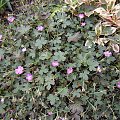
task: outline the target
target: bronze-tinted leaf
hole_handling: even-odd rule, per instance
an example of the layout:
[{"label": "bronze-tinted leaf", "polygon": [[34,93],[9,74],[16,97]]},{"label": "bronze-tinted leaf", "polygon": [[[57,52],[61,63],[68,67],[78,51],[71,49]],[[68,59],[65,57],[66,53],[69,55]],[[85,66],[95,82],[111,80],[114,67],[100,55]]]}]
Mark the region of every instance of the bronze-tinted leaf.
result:
[{"label": "bronze-tinted leaf", "polygon": [[69,107],[72,114],[77,113],[78,114],[83,112],[84,108],[82,106],[81,102],[76,100],[74,104],[69,104]]},{"label": "bronze-tinted leaf", "polygon": [[68,37],[67,41],[69,42],[74,41],[72,42],[77,42],[81,36],[80,33],[81,32],[78,32],[76,33],[72,36]]},{"label": "bronze-tinted leaf", "polygon": [[42,12],[40,13],[35,13],[35,18],[39,18],[41,20],[47,19],[50,15],[50,13],[48,12]]}]

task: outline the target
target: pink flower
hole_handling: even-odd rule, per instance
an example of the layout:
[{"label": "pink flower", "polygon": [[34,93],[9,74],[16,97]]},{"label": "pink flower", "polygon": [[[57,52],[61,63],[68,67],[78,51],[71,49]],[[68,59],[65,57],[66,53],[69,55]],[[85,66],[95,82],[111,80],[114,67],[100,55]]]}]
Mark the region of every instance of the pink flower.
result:
[{"label": "pink flower", "polygon": [[71,67],[67,69],[67,73],[68,75],[72,73],[73,72],[73,68]]},{"label": "pink flower", "polygon": [[10,120],[17,120],[12,118],[11,118]]},{"label": "pink flower", "polygon": [[57,61],[53,61],[52,64],[53,67],[55,67],[59,66],[59,62]]},{"label": "pink flower", "polygon": [[30,4],[32,4],[30,5],[34,4],[33,0]]},{"label": "pink flower", "polygon": [[48,112],[48,114],[50,117],[53,113],[52,112]]},{"label": "pink flower", "polygon": [[39,31],[43,31],[44,27],[42,26],[38,26],[36,29]]},{"label": "pink flower", "polygon": [[4,103],[4,98],[1,98],[1,103]]},{"label": "pink flower", "polygon": [[18,66],[15,70],[15,73],[18,74],[22,74],[24,69],[22,66]]},{"label": "pink flower", "polygon": [[11,16],[10,16],[6,19],[11,23],[14,21],[15,17]]},{"label": "pink flower", "polygon": [[30,73],[29,73],[27,74],[26,75],[26,81],[27,79],[30,83],[32,81],[33,77],[34,76]]},{"label": "pink flower", "polygon": [[78,17],[81,19],[85,17],[86,16],[82,13],[80,13],[79,15],[78,13]]},{"label": "pink flower", "polygon": [[22,52],[25,52],[26,50],[26,48],[22,48]]},{"label": "pink flower", "polygon": [[81,22],[81,26],[85,26],[87,24],[85,22]]},{"label": "pink flower", "polygon": [[113,54],[111,52],[107,51],[105,53],[104,51],[104,55],[107,57],[109,57]]},{"label": "pink flower", "polygon": [[119,88],[120,90],[120,81],[118,82],[117,83],[117,88]]},{"label": "pink flower", "polygon": [[59,120],[65,120],[65,118],[60,117]]},{"label": "pink flower", "polygon": [[102,71],[100,66],[97,67],[97,72],[101,72]]},{"label": "pink flower", "polygon": [[0,35],[0,41],[2,39],[2,35]]}]

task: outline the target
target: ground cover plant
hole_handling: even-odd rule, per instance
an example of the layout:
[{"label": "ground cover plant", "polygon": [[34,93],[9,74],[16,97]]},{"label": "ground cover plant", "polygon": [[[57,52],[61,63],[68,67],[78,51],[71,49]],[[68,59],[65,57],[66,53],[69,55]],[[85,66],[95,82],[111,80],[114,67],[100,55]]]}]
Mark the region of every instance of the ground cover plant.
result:
[{"label": "ground cover plant", "polygon": [[21,2],[19,7],[16,7],[15,11],[11,12],[5,17],[1,18],[0,25],[0,119],[3,120],[119,120],[120,118],[120,94],[119,96],[120,88],[120,52],[119,48],[120,40],[120,23],[119,25],[120,17],[120,5],[118,1],[114,0],[80,0],[50,1],[41,1],[37,0],[35,1],[30,1],[25,4],[26,1]]}]

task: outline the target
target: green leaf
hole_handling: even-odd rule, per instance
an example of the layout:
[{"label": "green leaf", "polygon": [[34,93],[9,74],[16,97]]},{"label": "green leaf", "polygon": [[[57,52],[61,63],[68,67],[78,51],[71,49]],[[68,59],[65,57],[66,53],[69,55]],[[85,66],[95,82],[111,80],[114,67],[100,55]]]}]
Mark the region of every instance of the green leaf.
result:
[{"label": "green leaf", "polygon": [[66,57],[65,58],[65,53],[60,51],[56,52],[55,51],[53,58],[54,60],[61,61],[65,61]]},{"label": "green leaf", "polygon": [[80,73],[80,78],[82,78],[84,80],[88,80],[88,77],[89,71],[86,70],[82,73]]},{"label": "green leaf", "polygon": [[58,92],[62,97],[67,96],[68,96],[68,88],[64,87],[66,88],[58,88]]},{"label": "green leaf", "polygon": [[40,53],[39,59],[42,60],[48,59],[53,55],[51,53],[46,51],[47,52],[44,52]]},{"label": "green leaf", "polygon": [[98,62],[90,59],[89,60],[88,58],[87,63],[89,67],[89,70],[92,71],[96,71],[96,67],[100,64]]},{"label": "green leaf", "polygon": [[30,30],[31,27],[29,25],[25,26],[21,25],[21,26],[17,28],[17,32],[18,32],[22,35],[26,33]]},{"label": "green leaf", "polygon": [[5,52],[1,47],[0,50],[0,56],[3,56]]},{"label": "green leaf", "polygon": [[48,68],[44,65],[42,65],[40,70],[39,73],[41,75],[43,75],[43,73],[47,73],[49,71]]},{"label": "green leaf", "polygon": [[49,89],[50,91],[51,85],[54,85],[55,84],[54,77],[52,74],[48,74],[45,78],[45,82],[44,86],[46,86],[48,91]]},{"label": "green leaf", "polygon": [[85,46],[89,48],[91,48],[93,44],[92,41],[88,40],[85,42]]},{"label": "green leaf", "polygon": [[34,50],[30,52],[29,55],[30,57],[35,58],[35,51]]},{"label": "green leaf", "polygon": [[16,93],[20,91],[28,91],[30,89],[29,84],[25,83],[27,84],[22,84],[21,86],[18,82],[16,85],[15,83],[15,90],[14,88],[13,92]]},{"label": "green leaf", "polygon": [[115,57],[109,56],[111,57],[107,58],[107,63],[110,64],[110,63],[115,61],[116,60]]},{"label": "green leaf", "polygon": [[119,111],[120,114],[120,108],[118,104],[113,105],[115,106],[115,109]]},{"label": "green leaf", "polygon": [[7,7],[8,5],[9,10],[13,11],[11,4],[9,0],[5,0],[7,3]]},{"label": "green leaf", "polygon": [[57,37],[54,41],[53,39],[52,42],[54,45],[62,43],[61,42],[61,37]]},{"label": "green leaf", "polygon": [[71,25],[71,22],[68,20],[67,20],[63,22],[62,27],[65,28],[66,28],[66,27]]},{"label": "green leaf", "polygon": [[49,94],[48,98],[47,96],[48,101],[50,101],[50,104],[53,105],[54,105],[57,100],[58,100],[60,99],[56,96],[52,94]]},{"label": "green leaf", "polygon": [[35,29],[33,32],[33,36],[37,37],[37,36],[41,35],[41,32],[40,32]]},{"label": "green leaf", "polygon": [[81,37],[80,32],[75,33],[73,36],[68,37],[67,41],[69,42],[74,41],[72,42],[77,42],[80,38]]},{"label": "green leaf", "polygon": [[6,111],[3,109],[7,106],[5,104],[1,104],[0,107],[0,114],[2,114]]},{"label": "green leaf", "polygon": [[43,38],[45,37],[41,37],[41,38],[36,40],[35,45],[37,47],[40,49],[43,48],[41,47],[47,43],[47,42],[48,41]]},{"label": "green leaf", "polygon": [[54,7],[54,8],[51,15],[50,14],[50,18],[52,18],[56,15],[55,14],[61,11],[61,7],[57,6],[58,7]]},{"label": "green leaf", "polygon": [[80,97],[80,94],[81,90],[79,89],[77,90],[76,90],[72,93],[73,95],[73,97]]}]

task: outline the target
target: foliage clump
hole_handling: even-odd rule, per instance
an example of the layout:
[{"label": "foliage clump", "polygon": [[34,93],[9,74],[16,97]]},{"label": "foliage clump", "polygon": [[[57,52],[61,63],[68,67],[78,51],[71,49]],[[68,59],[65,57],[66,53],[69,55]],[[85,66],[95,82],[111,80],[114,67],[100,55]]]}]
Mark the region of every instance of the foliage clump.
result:
[{"label": "foliage clump", "polygon": [[[29,7],[32,8],[27,12],[26,12],[8,16],[7,21],[7,26],[3,25],[5,21],[2,21],[2,24],[0,36],[0,77],[0,100],[1,98],[0,109],[1,119],[17,119],[22,120],[26,119],[45,120],[45,119],[52,120],[70,120],[74,119],[76,120],[81,119],[86,120],[90,119],[95,120],[100,119],[119,119],[120,117],[119,99],[120,99],[119,93],[120,85],[120,60],[119,47],[120,39],[119,24],[115,23],[105,16],[110,14],[111,20],[112,20],[114,8],[110,8],[108,0],[98,1],[83,0],[79,1],[65,0],[65,2],[61,2],[61,4],[56,4],[42,5],[32,3]],[[108,9],[104,12],[99,11],[99,9]],[[99,5],[101,6],[95,9],[95,5]],[[117,15],[120,11],[120,7],[117,12]],[[112,4],[114,0],[109,0]],[[115,6],[119,6],[119,4],[113,4]]]}]

